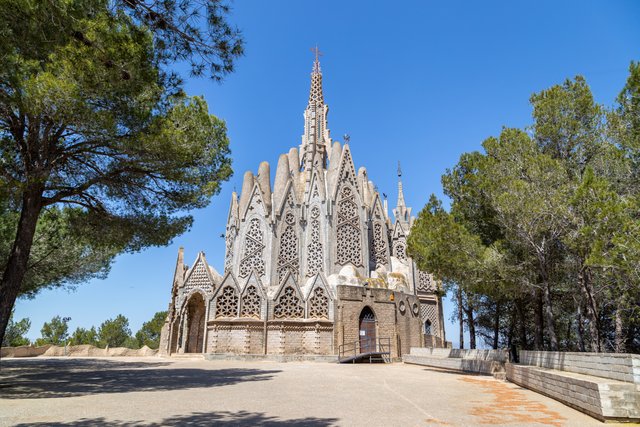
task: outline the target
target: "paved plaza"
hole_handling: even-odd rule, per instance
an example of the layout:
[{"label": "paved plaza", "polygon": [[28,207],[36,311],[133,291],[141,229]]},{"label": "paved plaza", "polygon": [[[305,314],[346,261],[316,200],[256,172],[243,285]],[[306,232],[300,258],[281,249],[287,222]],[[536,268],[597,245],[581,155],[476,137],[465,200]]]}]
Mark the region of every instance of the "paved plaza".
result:
[{"label": "paved plaza", "polygon": [[298,426],[421,426],[428,425],[439,426],[514,425],[589,426],[602,424],[553,400],[506,382],[483,376],[462,375],[406,364],[343,365],[317,362],[209,361],[193,359],[131,358],[29,358],[0,360],[0,425],[94,426],[235,425],[261,426],[283,424]]}]

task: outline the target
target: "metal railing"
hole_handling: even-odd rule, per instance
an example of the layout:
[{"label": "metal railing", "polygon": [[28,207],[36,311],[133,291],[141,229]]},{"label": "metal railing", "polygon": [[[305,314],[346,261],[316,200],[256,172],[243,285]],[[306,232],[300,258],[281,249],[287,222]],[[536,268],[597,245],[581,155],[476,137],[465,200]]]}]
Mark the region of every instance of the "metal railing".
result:
[{"label": "metal railing", "polygon": [[369,357],[370,363],[373,356],[385,356],[390,357],[391,351],[391,347],[390,338],[365,338],[349,343],[339,345],[339,353],[338,358],[340,362],[347,359],[351,359],[355,362],[359,355],[363,357]]}]

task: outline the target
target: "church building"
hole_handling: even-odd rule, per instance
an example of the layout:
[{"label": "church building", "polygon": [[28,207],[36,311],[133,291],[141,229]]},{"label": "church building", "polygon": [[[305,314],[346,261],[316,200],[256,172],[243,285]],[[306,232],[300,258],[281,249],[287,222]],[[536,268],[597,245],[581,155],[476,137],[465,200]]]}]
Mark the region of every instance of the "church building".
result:
[{"label": "church building", "polygon": [[327,119],[329,107],[324,102],[321,70],[316,51],[308,103],[304,115],[304,130],[300,146],[292,148],[278,159],[273,186],[269,162],[261,162],[256,175],[249,171],[245,173],[240,196],[232,194],[226,228],[224,270],[222,274],[210,266],[201,251],[191,266],[184,264],[182,247],[178,254],[167,319],[162,331],[160,354],[189,353],[286,355],[338,355],[341,346],[362,352],[387,346],[391,357],[399,357],[412,347],[442,346],[445,341],[444,322],[439,285],[429,273],[419,270],[406,251],[406,240],[414,219],[405,203],[399,168],[397,203],[390,216],[386,199],[382,199],[364,167],[355,168],[347,136],[343,144],[331,139]]}]

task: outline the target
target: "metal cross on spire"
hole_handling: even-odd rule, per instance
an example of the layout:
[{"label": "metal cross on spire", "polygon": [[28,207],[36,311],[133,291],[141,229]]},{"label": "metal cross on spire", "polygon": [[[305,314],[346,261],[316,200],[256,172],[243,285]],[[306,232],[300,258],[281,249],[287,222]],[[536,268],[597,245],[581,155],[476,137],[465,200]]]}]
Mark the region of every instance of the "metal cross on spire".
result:
[{"label": "metal cross on spire", "polygon": [[311,48],[312,53],[313,51],[315,55],[315,61],[318,62],[319,60],[319,56],[322,56],[323,54],[319,49],[317,45],[315,46],[317,47]]},{"label": "metal cross on spire", "polygon": [[398,166],[397,171],[398,177],[401,177],[402,176],[401,165],[399,160],[398,162]]}]

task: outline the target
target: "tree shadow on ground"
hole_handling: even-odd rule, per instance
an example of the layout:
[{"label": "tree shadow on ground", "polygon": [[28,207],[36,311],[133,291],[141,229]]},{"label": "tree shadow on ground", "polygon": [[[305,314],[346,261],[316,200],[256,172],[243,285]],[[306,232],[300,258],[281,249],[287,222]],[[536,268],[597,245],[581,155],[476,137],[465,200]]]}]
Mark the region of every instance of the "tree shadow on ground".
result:
[{"label": "tree shadow on ground", "polygon": [[7,366],[6,359],[0,377],[0,399],[51,398],[71,397],[94,394],[154,391],[167,391],[194,388],[204,388],[231,385],[241,382],[270,380],[280,370],[246,369],[207,369],[166,367],[171,362],[124,362],[92,359],[80,359],[66,360],[64,364],[47,360],[11,363]]},{"label": "tree shadow on ground", "polygon": [[89,426],[104,427],[108,426],[125,427],[148,427],[171,426],[188,426],[201,427],[214,425],[219,426],[277,426],[284,425],[296,427],[324,427],[338,424],[338,418],[323,418],[309,417],[294,419],[283,419],[263,413],[242,411],[234,412],[222,411],[214,412],[196,412],[191,414],[168,417],[159,422],[146,423],[142,421],[130,421],[108,420],[103,417],[97,418],[84,418],[69,422],[55,422],[20,424],[16,425],[21,427],[32,426],[48,426],[52,427],[75,426]]},{"label": "tree shadow on ground", "polygon": [[38,357],[36,358],[4,358],[0,359],[0,375],[11,375],[36,371],[42,372],[66,370],[75,370],[73,371],[104,369],[119,368],[131,368],[135,369],[166,366],[172,365],[170,361],[164,361],[160,359],[156,361],[146,360],[135,360],[135,358],[128,358],[128,360],[114,360],[85,357],[60,357],[42,358]]}]

